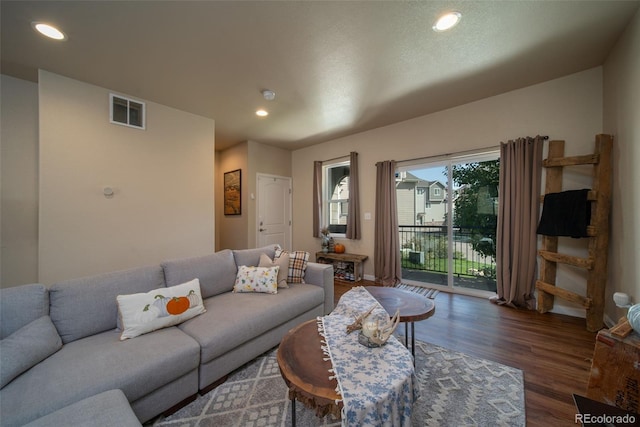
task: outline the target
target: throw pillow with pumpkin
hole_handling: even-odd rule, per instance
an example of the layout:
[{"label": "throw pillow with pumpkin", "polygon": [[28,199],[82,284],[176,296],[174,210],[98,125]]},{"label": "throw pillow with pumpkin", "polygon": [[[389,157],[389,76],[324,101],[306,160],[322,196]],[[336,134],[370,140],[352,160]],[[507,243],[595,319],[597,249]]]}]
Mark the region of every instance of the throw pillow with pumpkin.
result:
[{"label": "throw pillow with pumpkin", "polygon": [[199,279],[194,279],[190,281],[176,286],[156,289],[149,292],[127,295],[117,295],[117,301],[122,332],[119,339],[123,340],[131,338],[159,329],[179,324],[206,311],[202,301]]}]

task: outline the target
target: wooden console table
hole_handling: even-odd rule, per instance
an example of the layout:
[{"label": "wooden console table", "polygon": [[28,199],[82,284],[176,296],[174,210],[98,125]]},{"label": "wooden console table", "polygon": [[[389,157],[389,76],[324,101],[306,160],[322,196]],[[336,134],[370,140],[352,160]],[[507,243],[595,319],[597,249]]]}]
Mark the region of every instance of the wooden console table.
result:
[{"label": "wooden console table", "polygon": [[[356,282],[362,280],[364,269],[363,263],[368,257],[367,255],[363,255],[346,253],[335,253],[329,252],[327,253],[320,251],[316,253],[316,263],[334,264],[334,276],[340,278],[347,280],[356,281]],[[351,263],[351,270],[348,268],[335,267],[340,263]]]}]

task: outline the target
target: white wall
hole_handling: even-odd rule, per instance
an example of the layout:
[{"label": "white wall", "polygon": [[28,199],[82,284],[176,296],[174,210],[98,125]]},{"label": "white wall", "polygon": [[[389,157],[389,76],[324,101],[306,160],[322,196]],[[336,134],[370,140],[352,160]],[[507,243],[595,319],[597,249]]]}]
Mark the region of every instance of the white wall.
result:
[{"label": "white wall", "polygon": [[[219,250],[227,248],[234,249],[254,248],[257,244],[257,214],[256,197],[251,198],[252,194],[256,196],[257,188],[257,174],[261,173],[287,177],[291,177],[291,151],[252,141],[245,141],[215,154],[219,167],[216,179],[217,228],[218,232],[216,247]],[[241,215],[223,215],[223,173],[241,168],[242,187],[241,200]]]},{"label": "white wall", "polygon": [[247,183],[248,196],[246,205],[248,209],[248,247],[256,247],[258,238],[257,227],[257,206],[256,202],[257,198],[251,198],[250,194],[256,194],[258,190],[257,185],[257,174],[267,174],[285,177],[291,177],[291,151],[259,143],[253,141],[249,141],[249,156],[248,169],[250,173],[250,178]]},{"label": "white wall", "polygon": [[[250,178],[248,170],[249,145],[247,141],[235,145],[223,151],[216,153],[216,156],[219,167],[216,177],[217,228],[219,234],[216,247],[217,250],[228,249],[243,249],[248,248],[248,238],[249,218],[247,206],[248,196],[247,186]],[[224,215],[223,197],[224,193],[224,173],[236,170],[241,169],[241,215]]]},{"label": "white wall", "polygon": [[1,126],[1,162],[0,195],[1,241],[0,286],[5,287],[26,283],[37,283],[38,247],[38,89],[35,83],[3,75],[0,80],[1,114],[0,118]]},{"label": "white wall", "polygon": [[[109,123],[109,90],[40,70],[39,74],[40,188],[39,242],[39,281],[46,283],[104,272],[157,263],[167,259],[205,254],[214,251],[214,124],[212,120],[150,102],[146,103],[146,131]],[[116,193],[111,199],[103,195],[104,186],[112,186]]]},{"label": "white wall", "polygon": [[612,228],[609,267],[609,283],[606,313],[614,324],[626,311],[615,307],[611,297],[614,291],[625,292],[631,296],[634,303],[640,303],[640,259],[638,255],[640,246],[640,151],[640,11],[633,19],[604,64],[604,130],[614,136],[612,214],[611,221]]},{"label": "white wall", "polygon": [[[348,252],[367,254],[370,258],[365,264],[365,275],[373,276],[375,180],[375,163],[384,160],[405,160],[498,146],[500,142],[523,136],[547,135],[554,139],[566,139],[566,155],[587,154],[593,151],[595,134],[602,132],[602,67],[590,70],[403,122],[294,151],[292,162],[294,189],[294,248],[315,253],[320,247],[320,241],[312,237],[311,209],[312,165],[314,160],[324,160],[347,155],[351,151],[359,152],[363,238],[359,241],[344,240]],[[570,273],[565,287],[582,293],[586,291],[585,280]],[[554,311],[583,316],[585,311],[558,300]],[[579,186],[582,179],[579,175],[574,184],[570,176],[567,187]],[[565,280],[564,272],[558,274],[558,284]],[[366,212],[371,213],[371,220],[363,220]]]}]

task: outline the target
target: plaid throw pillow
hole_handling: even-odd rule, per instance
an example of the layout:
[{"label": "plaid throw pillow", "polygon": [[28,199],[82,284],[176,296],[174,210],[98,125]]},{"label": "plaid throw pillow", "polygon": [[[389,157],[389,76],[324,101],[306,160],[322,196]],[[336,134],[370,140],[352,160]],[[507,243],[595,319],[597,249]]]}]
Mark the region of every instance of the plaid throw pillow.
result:
[{"label": "plaid throw pillow", "polygon": [[309,253],[305,251],[285,251],[278,248],[275,253],[274,261],[284,254],[289,254],[289,265],[287,281],[289,283],[305,283],[303,279],[309,258]]}]

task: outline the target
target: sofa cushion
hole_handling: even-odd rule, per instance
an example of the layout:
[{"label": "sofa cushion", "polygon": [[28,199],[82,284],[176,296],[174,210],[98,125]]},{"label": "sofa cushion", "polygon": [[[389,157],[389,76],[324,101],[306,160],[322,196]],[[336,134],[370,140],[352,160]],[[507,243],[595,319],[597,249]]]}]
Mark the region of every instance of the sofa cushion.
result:
[{"label": "sofa cushion", "polygon": [[165,286],[162,268],[158,265],[108,273],[89,277],[71,280],[55,284],[50,288],[50,316],[65,344],[78,339],[116,328],[118,312],[116,299],[117,295],[123,294],[147,292],[154,289]]},{"label": "sofa cushion", "polygon": [[261,254],[266,254],[269,258],[274,259],[276,250],[280,248],[279,245],[269,245],[260,248],[250,249],[234,250],[233,255],[237,266],[243,265],[250,266],[258,266],[260,259]]},{"label": "sofa cushion", "polygon": [[258,267],[270,267],[277,266],[279,267],[277,280],[278,284],[277,283],[278,288],[288,288],[287,280],[288,276],[289,257],[288,254],[284,254],[279,258],[273,261],[267,254],[263,253],[260,255]]},{"label": "sofa cushion", "polygon": [[[57,352],[15,379],[1,391],[0,408],[2,415],[2,425],[22,425],[80,400],[117,387],[123,391],[129,402],[133,402],[197,369],[199,362],[200,349],[197,342],[175,327],[170,327],[130,340],[120,341],[118,332],[114,330],[105,332],[66,344]],[[197,391],[197,378],[194,378],[193,393]]]},{"label": "sofa cushion", "polygon": [[0,339],[3,339],[24,326],[41,317],[49,314],[49,294],[47,288],[41,284],[29,284],[13,287],[5,288],[0,290]]},{"label": "sofa cushion", "polygon": [[182,330],[194,338],[201,346],[201,364],[206,363],[236,347],[324,303],[324,291],[322,287],[308,284],[301,285],[283,289],[279,289],[277,295],[268,295],[256,293],[228,293],[204,300],[207,312],[178,326]]},{"label": "sofa cushion", "polygon": [[23,427],[67,427],[71,426],[94,427],[114,426],[123,427],[143,427],[131,408],[123,392],[118,389],[113,389],[81,400],[36,420]]},{"label": "sofa cushion", "polygon": [[284,251],[279,249],[275,251],[275,259],[281,258],[284,254],[288,254],[289,258],[288,278],[287,279],[288,283],[305,283],[304,277],[310,254],[305,251]]},{"label": "sofa cushion", "polygon": [[33,366],[45,359],[57,351],[62,347],[62,342],[55,327],[48,316],[42,316],[12,334],[0,342],[0,388],[4,388],[10,381]]},{"label": "sofa cushion", "polygon": [[122,329],[120,340],[132,338],[163,328],[175,325],[198,315],[205,311],[202,301],[198,278],[189,282],[175,286],[159,288],[146,293],[140,293],[128,295],[118,295],[117,300]]},{"label": "sofa cushion", "polygon": [[230,292],[233,288],[235,282],[237,270],[232,251],[227,249],[215,253],[200,257],[196,257],[174,260],[169,260],[162,263],[167,286],[172,286],[187,282],[195,278],[199,279],[203,298],[207,298],[225,292]]},{"label": "sofa cushion", "polygon": [[256,292],[261,293],[276,294],[278,289],[278,279],[279,266],[271,267],[249,267],[241,264],[238,271],[236,281],[234,287],[233,292],[238,293]]}]

